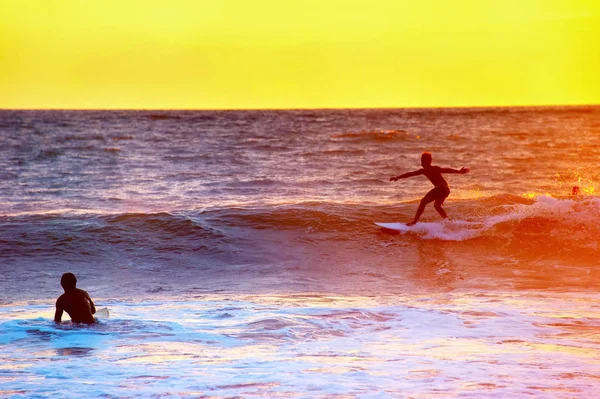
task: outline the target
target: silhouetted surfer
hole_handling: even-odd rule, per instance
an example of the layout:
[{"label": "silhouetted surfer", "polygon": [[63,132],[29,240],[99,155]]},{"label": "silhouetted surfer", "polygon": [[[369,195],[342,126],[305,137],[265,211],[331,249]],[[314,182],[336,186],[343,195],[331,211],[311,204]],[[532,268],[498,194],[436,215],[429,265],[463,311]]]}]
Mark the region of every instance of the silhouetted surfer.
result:
[{"label": "silhouetted surfer", "polygon": [[58,298],[56,302],[56,311],[54,319],[55,322],[60,323],[62,318],[63,311],[67,312],[73,322],[91,324],[96,322],[94,316],[92,315],[96,313],[95,305],[86,291],[76,288],[76,284],[77,280],[74,274],[70,273],[64,273],[61,279],[61,285],[66,292]]},{"label": "silhouetted surfer", "polygon": [[413,221],[406,225],[411,226],[417,223],[427,204],[435,200],[434,207],[443,219],[448,217],[442,206],[444,201],[450,193],[449,185],[442,175],[442,173],[464,174],[469,173],[470,169],[464,167],[459,170],[450,168],[443,168],[432,165],[432,156],[429,152],[424,152],[421,157],[421,161],[422,169],[421,169],[390,178],[390,181],[396,181],[400,179],[421,175],[425,175],[435,187],[425,195],[421,201],[416,213]]}]

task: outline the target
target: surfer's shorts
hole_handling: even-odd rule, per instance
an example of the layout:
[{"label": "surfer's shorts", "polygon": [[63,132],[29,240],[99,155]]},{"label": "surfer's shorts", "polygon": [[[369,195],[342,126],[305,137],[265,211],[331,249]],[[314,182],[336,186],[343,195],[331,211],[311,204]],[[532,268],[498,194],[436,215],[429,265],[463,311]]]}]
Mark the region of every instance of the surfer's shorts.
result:
[{"label": "surfer's shorts", "polygon": [[436,187],[431,190],[427,193],[423,199],[426,203],[428,203],[434,201],[439,204],[443,204],[445,200],[448,196],[450,193],[450,189],[447,187],[439,186],[441,187]]}]

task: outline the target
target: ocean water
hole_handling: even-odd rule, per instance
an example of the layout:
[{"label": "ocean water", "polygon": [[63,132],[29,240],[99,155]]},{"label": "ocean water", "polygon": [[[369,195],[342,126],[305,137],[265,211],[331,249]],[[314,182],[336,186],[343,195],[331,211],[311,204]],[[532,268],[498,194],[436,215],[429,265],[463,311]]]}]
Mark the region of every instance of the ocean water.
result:
[{"label": "ocean water", "polygon": [[[0,398],[135,398],[156,397],[211,398],[592,398],[600,391],[600,309],[598,161],[600,157],[600,107],[540,108],[246,111],[0,111]],[[421,152],[432,151],[435,165],[471,168],[469,175],[446,175],[452,191],[444,206],[451,219],[442,221],[430,204],[412,233],[385,231],[372,222],[408,222],[431,184],[422,176],[389,183],[390,176],[418,169]],[[54,302],[62,292],[59,281],[63,272],[74,272],[99,307],[109,307],[112,316],[91,327],[53,323]]]}]

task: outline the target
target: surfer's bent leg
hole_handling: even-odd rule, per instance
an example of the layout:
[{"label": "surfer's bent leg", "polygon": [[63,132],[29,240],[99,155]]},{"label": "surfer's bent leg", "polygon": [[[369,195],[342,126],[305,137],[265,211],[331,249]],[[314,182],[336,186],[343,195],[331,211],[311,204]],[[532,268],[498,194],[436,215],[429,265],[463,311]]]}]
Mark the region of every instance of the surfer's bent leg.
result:
[{"label": "surfer's bent leg", "polygon": [[436,194],[436,198],[437,197],[435,200],[434,207],[438,213],[439,213],[442,218],[447,218],[447,215],[445,211],[442,206],[450,191],[447,187],[439,187],[435,189],[433,190],[437,189]]},{"label": "surfer's bent leg", "polygon": [[435,195],[435,188],[431,190],[423,197],[421,201],[417,210],[414,218],[412,222],[406,224],[409,226],[416,224],[419,220],[427,204],[431,202],[436,200]]},{"label": "surfer's bent leg", "polygon": [[438,213],[439,213],[442,218],[447,218],[447,214],[446,213],[442,206],[443,202],[444,201],[435,201],[434,206],[434,207]]}]

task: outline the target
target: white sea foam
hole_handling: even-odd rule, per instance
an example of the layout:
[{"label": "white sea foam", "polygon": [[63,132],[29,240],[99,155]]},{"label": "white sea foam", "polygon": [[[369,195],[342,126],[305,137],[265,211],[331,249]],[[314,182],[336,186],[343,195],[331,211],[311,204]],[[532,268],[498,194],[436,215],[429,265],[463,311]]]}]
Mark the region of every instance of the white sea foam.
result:
[{"label": "white sea foam", "polygon": [[565,225],[585,225],[597,228],[596,220],[600,217],[600,199],[594,197],[579,200],[571,199],[560,199],[549,196],[537,196],[533,204],[513,204],[509,206],[503,206],[504,212],[490,216],[471,217],[465,215],[467,220],[444,220],[436,222],[421,222],[412,227],[406,234],[416,234],[425,239],[434,239],[450,241],[462,241],[484,236],[501,224],[510,223],[517,223],[529,218],[545,218],[551,220],[556,226]]}]

